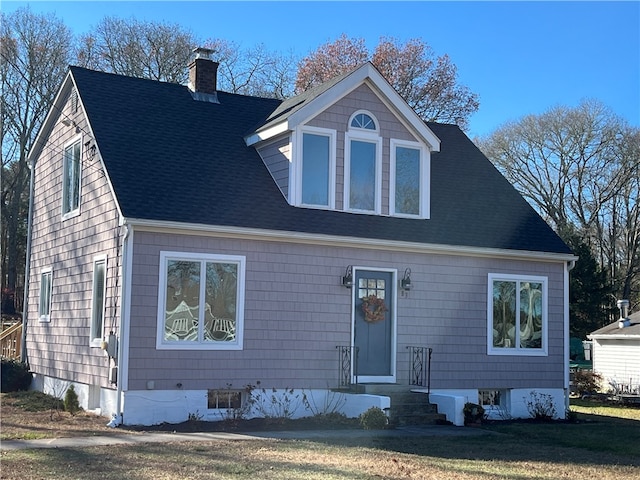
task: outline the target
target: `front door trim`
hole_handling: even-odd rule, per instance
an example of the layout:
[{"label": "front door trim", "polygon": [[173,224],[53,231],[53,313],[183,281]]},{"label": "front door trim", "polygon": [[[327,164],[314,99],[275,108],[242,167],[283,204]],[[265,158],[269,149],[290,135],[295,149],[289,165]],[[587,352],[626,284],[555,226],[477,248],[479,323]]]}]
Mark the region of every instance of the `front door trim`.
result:
[{"label": "front door trim", "polygon": [[393,300],[390,312],[391,330],[390,375],[380,376],[357,375],[356,379],[355,364],[357,352],[355,348],[352,357],[351,372],[352,370],[352,382],[357,383],[396,383],[396,367],[397,345],[397,301],[398,297],[397,292],[397,282],[398,269],[358,266],[353,266],[352,269],[354,281],[351,294],[352,299],[351,304],[351,345],[355,347],[355,312],[356,298],[358,287],[355,280],[359,271],[383,272],[390,273],[392,278],[390,288],[390,293]]}]

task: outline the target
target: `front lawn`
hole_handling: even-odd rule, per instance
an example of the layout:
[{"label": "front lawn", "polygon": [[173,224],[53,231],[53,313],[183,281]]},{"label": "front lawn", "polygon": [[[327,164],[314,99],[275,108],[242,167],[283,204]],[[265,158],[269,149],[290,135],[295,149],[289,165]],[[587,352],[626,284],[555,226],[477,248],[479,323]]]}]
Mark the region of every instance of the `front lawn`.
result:
[{"label": "front lawn", "polygon": [[[545,423],[513,422],[482,425],[487,435],[471,436],[389,437],[374,435],[363,438],[339,438],[328,433],[326,438],[319,440],[253,440],[215,441],[41,450],[3,452],[0,478],[17,480],[53,478],[60,479],[97,478],[101,480],[138,479],[183,480],[217,479],[252,480],[257,478],[274,480],[295,479],[309,480],[386,479],[445,479],[450,480],[501,479],[531,480],[567,478],[595,478],[599,480],[640,479],[640,423],[635,409],[620,409],[620,417],[580,411],[577,423]],[[610,408],[604,405],[588,404],[571,407],[577,409]]]}]

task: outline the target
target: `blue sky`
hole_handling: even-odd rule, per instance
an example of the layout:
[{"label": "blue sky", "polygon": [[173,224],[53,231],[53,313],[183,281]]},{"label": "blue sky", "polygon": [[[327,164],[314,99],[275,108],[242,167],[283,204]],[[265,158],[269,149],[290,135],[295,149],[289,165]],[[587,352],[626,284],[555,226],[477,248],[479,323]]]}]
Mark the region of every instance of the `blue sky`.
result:
[{"label": "blue sky", "polygon": [[391,36],[403,41],[420,37],[432,47],[436,55],[448,54],[458,69],[459,81],[480,96],[480,109],[471,119],[468,134],[472,137],[488,134],[507,121],[516,120],[527,114],[539,114],[556,105],[576,106],[584,98],[598,99],[633,125],[640,126],[640,2],[506,2],[418,1],[402,2],[368,1],[344,2],[244,1],[114,1],[110,2],[72,1],[65,2],[45,1],[20,2],[3,0],[0,7],[6,13],[28,4],[34,12],[54,12],[77,34],[87,32],[106,15],[179,23],[202,39],[225,38],[247,48],[263,42],[269,50],[284,52],[292,51],[300,57],[344,33],[351,37],[364,38],[369,49],[373,49],[381,36]]}]

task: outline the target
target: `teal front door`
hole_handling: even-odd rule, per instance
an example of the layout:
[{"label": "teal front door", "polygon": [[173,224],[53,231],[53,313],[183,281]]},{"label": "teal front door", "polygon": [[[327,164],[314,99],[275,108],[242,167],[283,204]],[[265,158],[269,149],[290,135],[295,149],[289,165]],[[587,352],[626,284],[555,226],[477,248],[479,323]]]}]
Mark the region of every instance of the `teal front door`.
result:
[{"label": "teal front door", "polygon": [[353,342],[355,347],[354,374],[357,378],[358,383],[377,382],[395,382],[395,272],[375,270],[355,269],[353,312]]}]

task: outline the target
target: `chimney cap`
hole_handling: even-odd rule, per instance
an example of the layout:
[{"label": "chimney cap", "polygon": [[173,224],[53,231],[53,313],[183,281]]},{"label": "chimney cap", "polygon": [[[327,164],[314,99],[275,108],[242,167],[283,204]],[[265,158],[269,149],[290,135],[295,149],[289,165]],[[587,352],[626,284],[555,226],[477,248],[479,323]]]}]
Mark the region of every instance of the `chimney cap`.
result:
[{"label": "chimney cap", "polygon": [[194,52],[195,59],[201,59],[199,58],[211,60],[211,56],[215,51],[215,50],[203,47],[197,47],[192,50],[193,54]]}]

